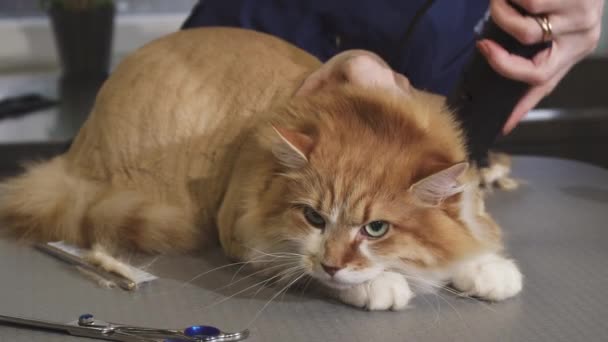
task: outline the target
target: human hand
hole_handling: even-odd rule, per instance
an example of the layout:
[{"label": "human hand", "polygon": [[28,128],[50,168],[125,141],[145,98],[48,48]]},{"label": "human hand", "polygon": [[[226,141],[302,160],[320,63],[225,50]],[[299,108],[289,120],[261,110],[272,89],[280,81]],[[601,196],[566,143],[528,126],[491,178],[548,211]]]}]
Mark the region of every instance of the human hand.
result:
[{"label": "human hand", "polygon": [[[540,52],[530,60],[516,55],[512,55],[494,41],[487,39],[480,40],[476,45],[493,68],[500,74],[508,78],[529,83],[531,87],[514,108],[507,122],[503,128],[503,134],[508,134],[526,114],[538,104],[545,96],[549,94],[574,65],[595,50],[599,41],[604,0],[510,0],[526,10],[532,16],[524,16],[509,4],[509,0],[491,0],[490,13],[496,24],[523,44],[530,45],[541,42],[549,38],[553,41],[551,47]],[[541,26],[535,17],[547,16],[551,26],[552,37],[546,37]]]}]

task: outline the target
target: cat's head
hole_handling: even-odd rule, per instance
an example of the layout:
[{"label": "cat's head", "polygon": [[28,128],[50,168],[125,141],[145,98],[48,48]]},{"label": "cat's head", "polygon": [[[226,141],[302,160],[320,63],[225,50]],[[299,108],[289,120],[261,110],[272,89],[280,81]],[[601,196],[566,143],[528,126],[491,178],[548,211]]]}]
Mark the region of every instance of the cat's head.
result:
[{"label": "cat's head", "polygon": [[441,269],[481,248],[480,238],[463,216],[463,175],[467,168],[462,137],[457,125],[442,105],[420,92],[407,90],[381,76],[369,87],[345,82],[323,87],[323,91],[296,97],[273,124],[261,134],[263,144],[269,150],[276,163],[267,193],[261,197],[267,232],[275,241],[269,244],[268,252],[291,252],[298,255],[301,265],[308,274],[330,286],[339,287],[355,285],[372,279],[385,270],[411,272]]}]

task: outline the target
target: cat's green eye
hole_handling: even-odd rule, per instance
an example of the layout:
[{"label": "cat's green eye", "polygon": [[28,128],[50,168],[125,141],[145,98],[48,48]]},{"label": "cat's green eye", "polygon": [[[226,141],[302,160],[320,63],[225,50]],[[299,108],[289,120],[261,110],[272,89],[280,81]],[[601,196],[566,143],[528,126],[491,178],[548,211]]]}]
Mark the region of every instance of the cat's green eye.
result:
[{"label": "cat's green eye", "polygon": [[309,207],[304,207],[303,212],[305,218],[310,225],[316,228],[320,229],[324,229],[326,224],[325,219],[317,212],[313,209]]},{"label": "cat's green eye", "polygon": [[362,230],[364,234],[370,237],[374,238],[378,238],[383,236],[388,232],[390,225],[388,222],[382,221],[372,221],[364,226]]}]

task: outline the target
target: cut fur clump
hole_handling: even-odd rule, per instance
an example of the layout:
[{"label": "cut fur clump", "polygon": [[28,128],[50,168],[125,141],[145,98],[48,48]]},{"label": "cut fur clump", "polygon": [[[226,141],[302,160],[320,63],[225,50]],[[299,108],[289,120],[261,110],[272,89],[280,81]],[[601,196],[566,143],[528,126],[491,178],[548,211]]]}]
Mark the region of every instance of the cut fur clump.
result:
[{"label": "cut fur clump", "polygon": [[[358,50],[344,52],[323,64],[301,50],[269,35],[238,29],[210,28],[181,31],[150,43],[125,59],[102,87],[91,114],[68,152],[47,162],[31,165],[22,175],[1,183],[0,219],[4,232],[28,241],[64,240],[81,246],[105,250],[132,249],[146,252],[193,251],[218,241],[229,257],[246,261],[290,252],[304,271],[288,281],[310,275],[338,298],[349,304],[375,310],[404,308],[412,295],[408,283],[415,278],[437,283],[459,280],[453,285],[470,294],[497,301],[513,296],[521,290],[521,277],[515,264],[501,255],[500,229],[483,208],[483,199],[467,166],[462,133],[440,97],[411,88],[405,77],[390,70],[378,56]],[[255,262],[256,267],[282,272],[272,257],[266,262]]]}]

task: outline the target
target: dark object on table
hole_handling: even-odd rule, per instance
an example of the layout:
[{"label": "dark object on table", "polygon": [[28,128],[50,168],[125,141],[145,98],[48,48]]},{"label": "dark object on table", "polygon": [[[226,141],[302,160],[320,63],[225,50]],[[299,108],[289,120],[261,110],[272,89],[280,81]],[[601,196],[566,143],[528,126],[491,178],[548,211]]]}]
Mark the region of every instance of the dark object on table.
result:
[{"label": "dark object on table", "polygon": [[60,57],[64,80],[103,80],[107,77],[111,59],[112,44],[115,9],[113,1],[103,0],[51,0],[43,2],[51,20],[58,52]]},{"label": "dark object on table", "polygon": [[[456,111],[457,117],[461,120],[467,139],[469,158],[480,167],[488,167],[488,151],[494,143],[515,106],[529,88],[528,84],[506,78],[498,74],[488,63],[483,55],[475,48],[471,60],[467,65],[456,87],[447,98],[447,103],[450,108]],[[489,17],[480,34],[479,39],[487,38],[495,41],[511,53],[527,58],[531,58],[539,52],[549,47],[551,43],[543,43],[527,46],[522,44],[498,27]]]},{"label": "dark object on table", "polygon": [[57,101],[50,99],[38,94],[26,94],[7,98],[0,100],[0,120],[8,118],[18,117],[24,114],[52,107],[56,105]]}]

